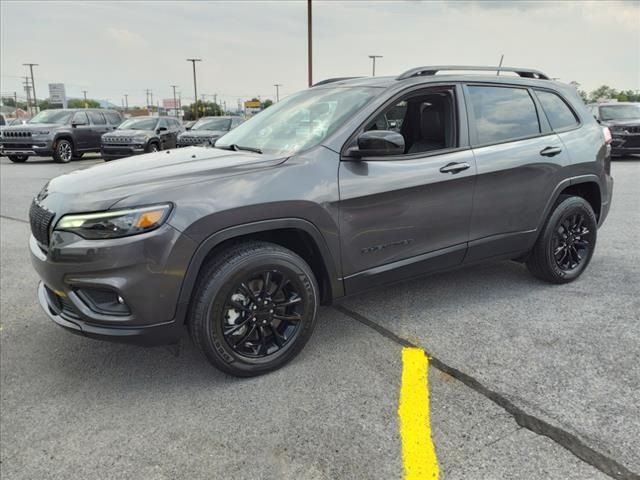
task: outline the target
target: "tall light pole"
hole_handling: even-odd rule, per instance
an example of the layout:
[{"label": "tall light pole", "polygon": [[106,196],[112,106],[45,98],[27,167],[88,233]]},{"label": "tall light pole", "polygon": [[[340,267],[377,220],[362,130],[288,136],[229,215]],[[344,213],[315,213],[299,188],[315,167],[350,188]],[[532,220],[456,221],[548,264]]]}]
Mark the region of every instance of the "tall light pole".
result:
[{"label": "tall light pole", "polygon": [[84,97],[84,105],[85,109],[88,108],[87,97],[87,92],[86,90],[82,90]]},{"label": "tall light pole", "polygon": [[308,86],[311,87],[313,83],[312,66],[312,0],[307,0],[307,21],[308,39],[307,37],[308,45]]},{"label": "tall light pole", "polygon": [[37,99],[34,80],[33,70],[33,66],[38,66],[38,64],[32,63],[26,63],[22,65],[25,66],[29,66],[30,70],[31,78],[31,87],[33,92],[34,106],[34,110],[36,114],[38,111]]},{"label": "tall light pole", "polygon": [[384,58],[380,55],[369,55],[369,59],[370,57],[372,60],[372,76],[376,77],[375,76],[375,70],[376,62],[376,58]]},{"label": "tall light pole", "polygon": [[169,85],[171,86],[173,90],[174,108],[175,116],[178,117],[177,101],[176,96],[176,89],[177,85]]},{"label": "tall light pole", "polygon": [[274,84],[274,85],[276,89],[276,102],[279,102],[279,87],[283,86],[281,85],[283,84]]},{"label": "tall light pole", "polygon": [[196,62],[201,62],[202,60],[198,58],[189,58],[186,60],[192,62],[193,72],[194,89],[195,109],[196,110],[194,119],[197,120],[198,116],[198,109],[197,102],[198,104],[197,89],[196,72],[196,68],[195,66]]},{"label": "tall light pole", "polygon": [[124,94],[125,102],[125,113],[129,112],[128,111],[128,94]]}]

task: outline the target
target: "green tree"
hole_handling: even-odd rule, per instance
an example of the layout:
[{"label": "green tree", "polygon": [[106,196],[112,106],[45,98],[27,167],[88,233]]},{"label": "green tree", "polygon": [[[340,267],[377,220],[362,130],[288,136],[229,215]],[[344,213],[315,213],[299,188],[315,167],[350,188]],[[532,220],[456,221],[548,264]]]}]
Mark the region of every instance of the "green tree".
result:
[{"label": "green tree", "polygon": [[589,100],[592,102],[596,102],[605,99],[612,99],[616,98],[618,94],[617,90],[606,85],[603,85],[598,88],[592,91],[589,96]]},{"label": "green tree", "polygon": [[271,99],[267,99],[263,102],[262,103],[262,109],[265,109],[269,107],[273,104],[273,101]]},{"label": "green tree", "polygon": [[186,107],[185,112],[185,120],[191,120],[195,119],[195,112],[197,106],[198,112],[197,118],[205,116],[222,116],[224,113],[221,107],[218,103],[203,101],[198,101],[196,106],[196,103],[192,103]]},{"label": "green tree", "polygon": [[[67,103],[68,103],[68,108],[85,108],[85,99],[69,99]],[[101,103],[96,100],[91,99],[87,99],[86,102],[88,108],[99,108]]]},{"label": "green tree", "polygon": [[44,99],[46,100],[40,100],[38,101],[38,105],[39,111],[55,108],[59,108],[59,106],[50,104],[49,99]]},{"label": "green tree", "polygon": [[[2,97],[1,99],[1,103],[6,106],[13,107],[17,106],[13,97]],[[18,108],[25,110],[26,110],[27,106],[25,102],[18,101],[17,104]]]}]

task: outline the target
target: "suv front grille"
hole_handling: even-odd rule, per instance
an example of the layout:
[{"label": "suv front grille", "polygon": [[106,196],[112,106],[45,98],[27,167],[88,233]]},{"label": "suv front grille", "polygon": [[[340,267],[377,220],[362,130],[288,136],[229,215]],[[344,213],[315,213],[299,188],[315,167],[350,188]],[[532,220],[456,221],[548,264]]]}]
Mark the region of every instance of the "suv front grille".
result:
[{"label": "suv front grille", "polygon": [[29,216],[31,231],[36,240],[43,245],[48,246],[49,242],[49,229],[55,214],[46,209],[41,206],[34,200],[31,205],[29,213]]},{"label": "suv front grille", "polygon": [[106,136],[102,139],[104,143],[115,144],[127,144],[132,143],[132,137],[121,137],[119,136],[117,137]]},{"label": "suv front grille", "polygon": [[623,130],[625,130],[629,133],[637,134],[640,133],[640,126],[630,126],[626,127],[623,127]]},{"label": "suv front grille", "polygon": [[22,138],[31,137],[32,135],[30,131],[5,131],[2,133],[3,137],[14,138]]}]

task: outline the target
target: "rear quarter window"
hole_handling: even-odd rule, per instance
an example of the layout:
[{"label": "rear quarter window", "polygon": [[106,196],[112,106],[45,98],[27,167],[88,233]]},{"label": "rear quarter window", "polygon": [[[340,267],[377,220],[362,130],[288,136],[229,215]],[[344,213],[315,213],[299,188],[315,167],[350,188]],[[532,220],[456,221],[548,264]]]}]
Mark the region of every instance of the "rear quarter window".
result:
[{"label": "rear quarter window", "polygon": [[486,144],[499,143],[511,140],[539,135],[540,129],[538,118],[534,102],[527,90],[523,88],[480,86],[468,86],[470,97],[478,144]]},{"label": "rear quarter window", "polygon": [[575,127],[580,123],[573,112],[563,99],[556,94],[548,91],[536,90],[536,94],[553,130],[558,130]]},{"label": "rear quarter window", "polygon": [[115,112],[109,111],[105,112],[104,113],[104,114],[110,124],[115,125],[117,125],[122,122],[122,120],[119,114]]}]

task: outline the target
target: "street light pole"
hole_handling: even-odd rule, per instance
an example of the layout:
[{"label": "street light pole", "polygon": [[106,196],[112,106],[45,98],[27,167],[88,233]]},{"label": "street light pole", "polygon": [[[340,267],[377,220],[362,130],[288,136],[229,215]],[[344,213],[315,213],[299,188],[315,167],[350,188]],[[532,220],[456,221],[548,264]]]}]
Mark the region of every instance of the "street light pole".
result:
[{"label": "street light pole", "polygon": [[37,99],[34,80],[33,70],[33,66],[38,66],[38,64],[32,63],[26,63],[22,65],[25,66],[29,66],[30,70],[31,78],[31,87],[33,92],[34,106],[34,110],[36,114],[38,111]]},{"label": "street light pole", "polygon": [[198,102],[197,91],[196,70],[195,64],[198,62],[202,61],[201,59],[197,58],[189,58],[186,60],[192,62],[193,72],[194,89],[195,109],[195,118],[193,119],[197,120],[198,116],[198,108],[197,104]]},{"label": "street light pole", "polygon": [[128,94],[124,94],[125,102],[125,113],[129,112],[128,111]]},{"label": "street light pole", "polygon": [[178,117],[177,101],[176,96],[176,89],[177,85],[169,85],[171,86],[173,90],[174,108],[175,116]]},{"label": "street light pole", "polygon": [[85,109],[88,108],[87,97],[87,92],[86,90],[82,90],[84,97],[84,105]]},{"label": "street light pole", "polygon": [[283,86],[281,85],[283,84],[274,84],[274,85],[276,88],[276,102],[279,102],[279,87]]},{"label": "street light pole", "polygon": [[375,70],[376,62],[376,58],[384,58],[380,55],[369,55],[369,59],[370,57],[372,60],[372,76],[375,77]]}]

